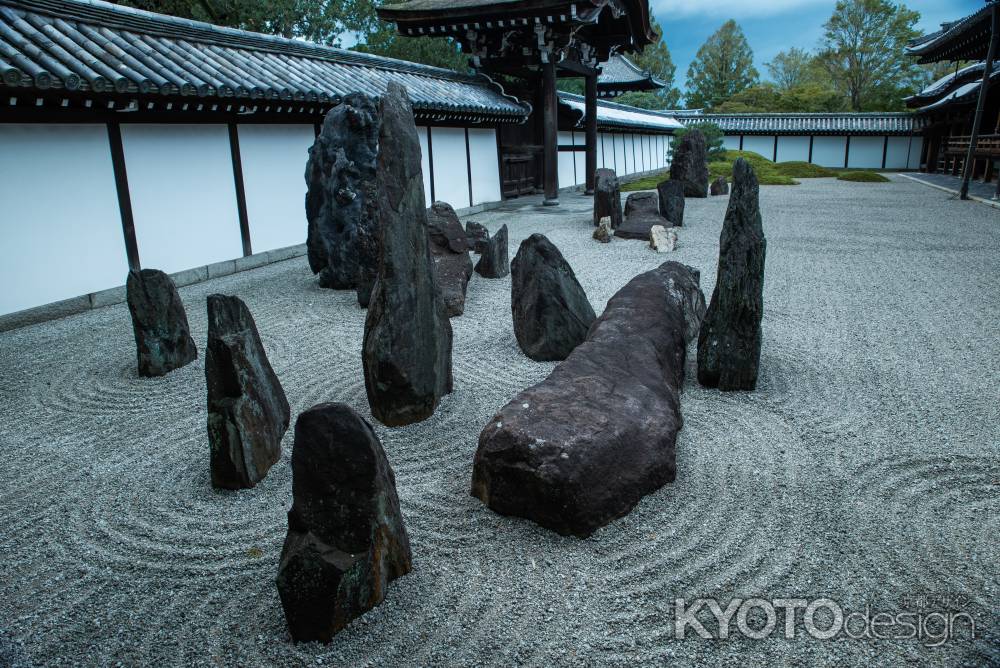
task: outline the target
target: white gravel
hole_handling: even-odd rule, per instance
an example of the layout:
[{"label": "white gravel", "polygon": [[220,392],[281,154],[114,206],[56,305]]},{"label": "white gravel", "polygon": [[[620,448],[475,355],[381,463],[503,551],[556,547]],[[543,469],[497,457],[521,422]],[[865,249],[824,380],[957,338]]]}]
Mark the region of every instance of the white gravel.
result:
[{"label": "white gravel", "polygon": [[[560,537],[527,521],[500,517],[468,495],[472,461],[480,428],[516,391],[543,378],[554,365],[533,363],[520,353],[511,328],[508,281],[472,277],[464,316],[453,319],[455,391],[424,424],[378,431],[393,466],[414,552],[414,572],[392,584],[386,601],[325,646],[289,642],[274,582],[291,497],[289,429],[282,459],[254,491],[215,492],[209,479],[203,358],[161,379],[138,379],[127,309],[120,305],[0,335],[0,657],[22,651],[36,664],[123,665],[632,665],[796,665],[1000,664],[1000,637],[996,629],[1000,517],[1000,212],[899,178],[887,186],[808,180],[800,186],[763,188],[762,204],[768,241],[762,374],[756,393],[724,394],[696,386],[692,358],[682,403],[686,425],[678,444],[678,479],[587,540]],[[212,292],[236,293],[249,304],[295,415],[320,401],[346,401],[370,419],[359,360],[364,316],[352,293],[320,290],[302,258],[181,290],[200,349],[206,337],[205,297]],[[786,641],[779,629],[767,640],[673,639],[674,598],[790,597],[835,599],[846,609],[898,610],[907,595],[958,594],[979,623],[977,641],[964,635],[934,649],[912,640],[815,640],[803,634]],[[712,290],[725,198],[689,200],[678,252],[660,256],[638,241],[594,242],[587,197],[570,193],[556,209],[515,200],[501,210],[471,216],[493,230],[509,224],[512,258],[520,241],[534,231],[548,235],[570,261],[598,313],[626,280],[670,257],[700,268],[706,297]]]}]

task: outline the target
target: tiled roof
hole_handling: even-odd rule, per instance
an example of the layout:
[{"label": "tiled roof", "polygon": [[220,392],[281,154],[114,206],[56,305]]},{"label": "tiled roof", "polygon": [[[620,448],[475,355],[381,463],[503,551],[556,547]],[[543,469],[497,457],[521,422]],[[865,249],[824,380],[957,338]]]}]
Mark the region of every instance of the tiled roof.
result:
[{"label": "tiled roof", "polygon": [[942,24],[942,29],[911,41],[906,50],[909,55],[918,57],[921,63],[964,60],[985,60],[991,28],[991,13],[995,4],[993,0],[988,0],[986,6],[974,13],[960,20]]},{"label": "tiled roof", "polygon": [[[986,63],[981,62],[963,68],[936,81],[915,95],[906,98],[907,106],[918,111],[927,111],[941,107],[954,102],[968,102],[973,93],[978,93]],[[1000,63],[995,63],[990,81],[1000,78]]]},{"label": "tiled roof", "polygon": [[484,117],[521,122],[530,114],[530,106],[504,94],[499,86],[482,77],[290,39],[232,29],[118,6],[97,0],[0,0],[0,87],[90,92],[246,100],[285,100],[330,102],[358,89],[376,96],[384,92],[389,81],[395,81],[407,87],[416,112]]},{"label": "tiled roof", "polygon": [[834,113],[828,114],[806,113],[763,113],[759,114],[713,114],[685,115],[680,117],[684,123],[711,122],[717,124],[724,132],[746,134],[853,134],[870,134],[875,135],[908,134],[919,129],[920,121],[911,113]]},{"label": "tiled roof", "polygon": [[602,71],[598,78],[598,84],[599,88],[603,87],[612,88],[622,84],[631,85],[643,84],[648,89],[664,88],[666,84],[652,76],[649,72],[643,70],[622,55],[616,55],[600,65]]},{"label": "tiled roof", "polygon": [[[684,127],[681,123],[670,115],[661,111],[645,110],[630,106],[617,104],[603,100],[597,100],[597,122],[599,127],[613,129],[634,128],[670,132]],[[560,103],[564,104],[579,113],[578,127],[584,127],[585,105],[585,100],[583,96],[568,93],[560,92],[559,97]]]}]

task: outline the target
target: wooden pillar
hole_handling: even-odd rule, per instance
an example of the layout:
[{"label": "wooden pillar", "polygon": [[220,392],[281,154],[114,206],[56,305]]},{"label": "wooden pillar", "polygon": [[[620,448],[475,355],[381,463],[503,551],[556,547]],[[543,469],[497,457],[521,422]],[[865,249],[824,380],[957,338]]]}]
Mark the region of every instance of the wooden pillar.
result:
[{"label": "wooden pillar", "polygon": [[971,135],[962,174],[962,182],[960,190],[960,198],[964,200],[968,199],[969,186],[972,175],[974,163],[974,154],[977,146],[984,109],[991,77],[1000,29],[1000,13],[995,3],[992,8],[992,25],[991,36],[982,81],[980,87],[979,96]]},{"label": "wooden pillar", "polygon": [[141,269],[137,245],[133,214],[125,160],[122,136],[119,123],[111,120],[107,125],[112,164],[115,181],[125,245],[127,261],[130,270],[137,271]]},{"label": "wooden pillar", "polygon": [[597,160],[597,75],[586,76],[585,107],[586,157],[585,159],[586,179],[585,194],[593,195],[595,188]]},{"label": "wooden pillar", "polygon": [[237,123],[231,122],[228,126],[234,182],[243,251],[244,256],[252,256],[252,249],[250,233],[241,155]]},{"label": "wooden pillar", "polygon": [[543,85],[543,163],[544,197],[543,204],[547,206],[558,205],[558,151],[557,98],[555,64],[549,56],[549,62],[542,63]]}]

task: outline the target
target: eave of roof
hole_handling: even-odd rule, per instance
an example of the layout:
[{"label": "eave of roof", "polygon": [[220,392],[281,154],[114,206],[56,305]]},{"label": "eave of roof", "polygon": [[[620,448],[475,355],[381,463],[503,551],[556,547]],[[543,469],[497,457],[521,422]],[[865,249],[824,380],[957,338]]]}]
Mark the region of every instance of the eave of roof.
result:
[{"label": "eave of roof", "polygon": [[[676,130],[681,129],[685,126],[667,113],[656,110],[646,110],[626,105],[622,105],[602,100],[597,100],[597,121],[599,127],[618,129],[638,129],[653,130],[665,133],[671,133]],[[560,92],[559,97],[560,102],[578,113],[577,127],[583,127],[585,115],[585,97],[575,94]]]},{"label": "eave of roof", "polygon": [[621,55],[615,55],[606,62],[601,64],[601,73],[598,77],[597,85],[599,90],[603,89],[608,90],[655,90],[664,88],[666,84],[652,76],[648,71],[643,70],[627,58]]},{"label": "eave of roof", "polygon": [[998,0],[987,0],[987,5],[976,12],[960,20],[942,25],[942,29],[911,41],[906,48],[907,54],[918,58],[919,63],[929,63],[945,61],[970,60],[985,60],[992,24],[992,13]]},{"label": "eave of roof", "polygon": [[772,134],[803,135],[809,134],[894,135],[910,134],[920,128],[921,122],[914,114],[905,112],[886,113],[838,113],[834,114],[812,113],[710,114],[681,116],[681,120],[686,123],[710,122],[716,124],[725,132],[730,133],[767,135]]},{"label": "eave of roof", "polygon": [[529,115],[531,107],[503,93],[501,88],[483,77],[285,38],[244,31],[117,6],[98,0],[0,0],[0,86],[85,93],[260,100],[274,99],[331,102],[357,89],[378,96],[392,79],[406,86],[416,110],[443,115],[458,114],[521,122]]}]

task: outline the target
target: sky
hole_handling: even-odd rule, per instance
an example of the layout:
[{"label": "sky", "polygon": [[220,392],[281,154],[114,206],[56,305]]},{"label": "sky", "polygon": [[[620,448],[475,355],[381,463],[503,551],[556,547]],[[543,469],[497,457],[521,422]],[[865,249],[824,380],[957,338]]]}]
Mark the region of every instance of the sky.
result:
[{"label": "sky", "polygon": [[[836,0],[650,0],[651,9],[664,30],[664,36],[677,68],[675,83],[683,92],[688,66],[705,40],[730,18],[738,22],[746,35],[755,56],[755,64],[763,80],[768,77],[765,65],[774,55],[793,46],[809,50],[816,49],[822,36],[822,26],[832,13],[836,4]],[[983,0],[905,0],[904,4],[922,15],[917,28],[926,33],[938,30],[941,22],[957,20],[983,7]]]}]

